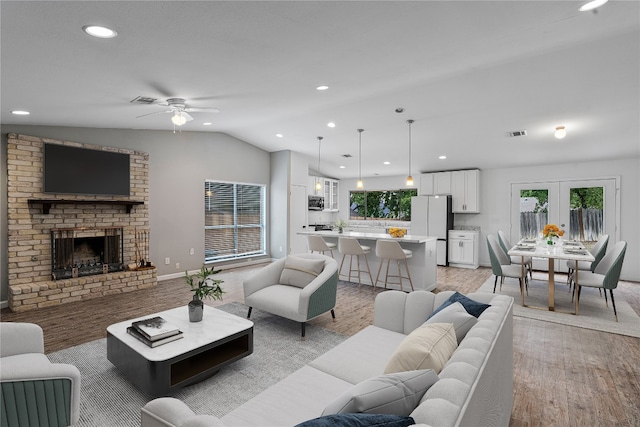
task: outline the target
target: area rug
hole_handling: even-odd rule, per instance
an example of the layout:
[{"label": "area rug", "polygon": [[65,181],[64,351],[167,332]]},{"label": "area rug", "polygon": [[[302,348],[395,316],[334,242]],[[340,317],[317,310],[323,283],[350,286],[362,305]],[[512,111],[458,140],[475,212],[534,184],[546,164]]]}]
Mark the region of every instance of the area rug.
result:
[{"label": "area rug", "polygon": [[[615,319],[610,297],[606,306],[604,296],[600,296],[598,289],[588,288],[582,288],[578,315],[568,314],[563,312],[574,312],[575,304],[571,301],[572,295],[564,280],[566,276],[557,276],[555,284],[555,311],[542,310],[521,306],[520,289],[517,279],[507,278],[500,291],[500,279],[496,288],[496,294],[508,295],[514,297],[514,316],[518,316],[556,323],[635,337],[640,337],[640,318],[622,296],[614,290],[614,294],[618,316],[618,323]],[[546,274],[537,273],[529,283],[528,295],[525,293],[525,305],[548,308],[548,284]],[[476,292],[493,293],[495,276],[491,276]]]},{"label": "area rug", "polygon": [[[305,342],[300,340],[300,324],[295,322],[254,309],[251,318],[254,323],[254,353],[224,368],[209,379],[182,389],[170,395],[182,400],[198,414],[208,414],[220,417],[224,415],[343,341],[348,337],[317,326],[307,325]],[[77,366],[81,374],[81,401],[79,426],[121,426],[140,426],[140,408],[154,398],[135,388],[106,358],[106,338],[48,354],[50,360],[57,363],[67,363]],[[239,303],[228,303],[217,308],[242,317],[246,317],[247,307]]]}]

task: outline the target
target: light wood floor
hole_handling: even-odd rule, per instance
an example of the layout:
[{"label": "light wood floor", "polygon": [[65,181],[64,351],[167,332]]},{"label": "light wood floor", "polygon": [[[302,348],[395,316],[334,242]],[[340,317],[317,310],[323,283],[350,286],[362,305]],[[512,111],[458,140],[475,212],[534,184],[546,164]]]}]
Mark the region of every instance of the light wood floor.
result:
[{"label": "light wood floor", "polygon": [[[518,317],[514,317],[514,405],[510,426],[640,426],[640,339]],[[64,305],[26,313],[11,313],[7,308],[0,311],[1,321],[23,321],[37,323],[43,327],[45,335],[45,351],[48,353],[104,337],[106,327],[113,323],[186,304],[192,297],[182,278],[160,282],[156,288]],[[328,315],[315,319],[312,323],[350,336],[373,322],[373,299],[380,289],[374,291],[369,287],[340,281],[336,308],[337,322],[333,323]],[[438,267],[438,290],[456,290],[463,293],[476,291],[491,274],[490,269],[482,268],[475,270]],[[224,273],[224,300],[206,303],[213,306],[235,301],[243,302],[241,283],[243,277],[253,272],[254,268],[235,269]],[[616,292],[617,298],[623,298],[640,314],[640,283],[621,282]],[[313,341],[310,334],[306,340]]]}]

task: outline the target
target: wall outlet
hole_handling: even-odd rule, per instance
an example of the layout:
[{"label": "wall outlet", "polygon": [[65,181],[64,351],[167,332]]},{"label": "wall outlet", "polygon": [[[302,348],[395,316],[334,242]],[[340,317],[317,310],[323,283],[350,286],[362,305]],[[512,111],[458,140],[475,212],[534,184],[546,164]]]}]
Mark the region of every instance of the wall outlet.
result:
[{"label": "wall outlet", "polygon": [[170,263],[170,258],[168,257],[166,258],[165,259],[165,265],[169,265]]},{"label": "wall outlet", "polygon": [[175,267],[178,271],[180,268],[180,263],[176,263],[175,266]]},{"label": "wall outlet", "polygon": [[189,253],[191,254],[189,255],[194,255],[195,253],[195,252],[194,248],[191,248]]}]

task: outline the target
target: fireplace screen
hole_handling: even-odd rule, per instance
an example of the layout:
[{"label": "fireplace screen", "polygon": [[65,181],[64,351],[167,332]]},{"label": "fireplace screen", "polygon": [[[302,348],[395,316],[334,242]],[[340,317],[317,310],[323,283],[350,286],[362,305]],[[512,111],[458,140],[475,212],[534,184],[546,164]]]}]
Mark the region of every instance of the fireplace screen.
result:
[{"label": "fireplace screen", "polygon": [[56,280],[122,271],[124,267],[123,258],[123,228],[105,228],[97,229],[76,228],[72,229],[55,229],[51,231],[52,263],[52,279]]}]

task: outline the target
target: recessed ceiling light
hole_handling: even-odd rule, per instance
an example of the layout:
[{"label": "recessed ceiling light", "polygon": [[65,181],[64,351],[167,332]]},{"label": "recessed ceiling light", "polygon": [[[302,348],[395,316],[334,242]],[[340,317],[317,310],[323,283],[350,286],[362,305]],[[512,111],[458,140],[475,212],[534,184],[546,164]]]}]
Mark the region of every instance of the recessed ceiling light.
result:
[{"label": "recessed ceiling light", "polygon": [[82,27],[83,31],[90,35],[94,37],[103,38],[113,38],[117,36],[117,31],[102,26],[88,25]]},{"label": "recessed ceiling light", "polygon": [[442,156],[439,156],[439,159],[443,160],[447,158],[448,157],[444,155],[440,155]]},{"label": "recessed ceiling light", "polygon": [[330,87],[326,85],[322,85],[315,88],[319,91],[323,91],[328,89]]},{"label": "recessed ceiling light", "polygon": [[328,124],[327,122],[327,126],[331,128],[335,128],[336,126],[337,125],[333,122],[329,122]]},{"label": "recessed ceiling light", "polygon": [[583,12],[585,11],[589,11],[597,8],[607,3],[609,1],[607,0],[594,0],[586,3],[579,8],[579,11]]},{"label": "recessed ceiling light", "polygon": [[203,125],[205,126],[209,126],[213,124],[210,122],[204,122]]},{"label": "recessed ceiling light", "polygon": [[10,112],[15,115],[29,115],[30,113],[29,111],[21,110],[14,110]]},{"label": "recessed ceiling light", "polygon": [[279,133],[275,134],[275,136],[279,138],[283,138],[283,134]]},{"label": "recessed ceiling light", "polygon": [[384,161],[383,164],[386,165],[390,165],[390,162],[388,161]]},{"label": "recessed ceiling light", "polygon": [[347,168],[343,165],[340,165],[339,167],[340,169],[344,169]]}]

